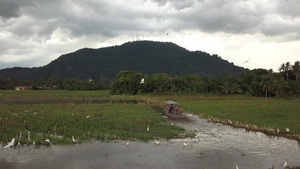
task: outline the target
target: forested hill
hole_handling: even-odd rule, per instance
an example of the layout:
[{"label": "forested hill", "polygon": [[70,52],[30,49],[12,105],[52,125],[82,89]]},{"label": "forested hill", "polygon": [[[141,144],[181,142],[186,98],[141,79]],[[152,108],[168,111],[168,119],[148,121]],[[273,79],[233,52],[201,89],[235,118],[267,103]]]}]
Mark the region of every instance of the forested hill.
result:
[{"label": "forested hill", "polygon": [[133,42],[128,42],[119,46],[115,46],[95,49],[84,48],[72,53],[66,54],[61,56],[57,59],[45,66],[36,68],[11,68],[0,70],[0,77],[9,77],[13,76],[19,79],[28,80],[32,80],[42,78],[47,78],[51,76],[55,76],[61,78],[67,78],[92,79],[97,80],[105,78],[112,79],[122,70],[131,70],[143,73],[149,75],[163,73],[178,75],[181,74],[195,74],[214,77],[223,74],[239,75],[244,69],[226,61],[216,55],[211,55],[207,53],[199,51],[189,51],[175,44],[168,42],[138,41]]}]

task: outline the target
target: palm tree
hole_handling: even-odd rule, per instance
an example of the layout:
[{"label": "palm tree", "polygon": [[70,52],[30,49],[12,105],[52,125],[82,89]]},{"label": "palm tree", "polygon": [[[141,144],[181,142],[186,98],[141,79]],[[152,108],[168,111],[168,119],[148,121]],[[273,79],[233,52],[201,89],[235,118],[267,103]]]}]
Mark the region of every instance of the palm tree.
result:
[{"label": "palm tree", "polygon": [[285,66],[284,67],[284,72],[286,73],[287,81],[289,79],[288,75],[289,71],[291,68],[290,62],[286,62]]},{"label": "palm tree", "polygon": [[296,61],[292,67],[293,74],[295,75],[295,79],[299,86],[300,82],[300,62],[298,61]]},{"label": "palm tree", "polygon": [[266,96],[267,98],[269,93],[274,91],[275,87],[275,81],[274,74],[271,73],[273,72],[270,72],[267,74],[262,75],[262,79],[260,83],[260,85],[265,93],[265,98]]},{"label": "palm tree", "polygon": [[283,80],[284,78],[285,64],[283,63],[282,63],[278,70],[280,71],[280,74],[281,72],[283,76]]}]

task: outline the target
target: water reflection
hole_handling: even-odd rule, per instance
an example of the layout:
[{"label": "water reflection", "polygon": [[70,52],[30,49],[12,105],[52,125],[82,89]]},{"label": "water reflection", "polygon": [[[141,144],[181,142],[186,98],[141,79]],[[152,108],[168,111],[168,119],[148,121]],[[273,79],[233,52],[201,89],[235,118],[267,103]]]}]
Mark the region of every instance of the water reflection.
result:
[{"label": "water reflection", "polygon": [[196,128],[201,129],[195,133],[199,135],[200,139],[199,143],[194,145],[197,149],[201,150],[205,149],[206,151],[201,153],[212,156],[211,157],[215,158],[220,158],[219,162],[226,162],[222,160],[225,152],[226,156],[235,157],[230,159],[233,161],[238,161],[241,166],[252,166],[252,168],[255,166],[261,168],[271,168],[273,163],[276,168],[276,166],[282,168],[282,164],[287,160],[289,161],[289,165],[298,166],[300,165],[300,153],[299,142],[294,140],[290,140],[282,137],[268,136],[264,134],[259,132],[255,132],[247,131],[244,129],[239,129],[224,125],[216,123],[208,123],[206,119],[201,119],[196,116],[189,116],[191,122],[185,123],[177,122],[177,124],[187,129],[192,131]]}]

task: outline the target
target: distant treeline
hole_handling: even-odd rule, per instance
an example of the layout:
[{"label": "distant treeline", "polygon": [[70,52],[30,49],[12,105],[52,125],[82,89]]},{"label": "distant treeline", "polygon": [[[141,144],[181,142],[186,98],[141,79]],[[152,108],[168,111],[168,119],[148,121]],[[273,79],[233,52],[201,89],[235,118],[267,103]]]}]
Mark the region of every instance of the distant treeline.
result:
[{"label": "distant treeline", "polygon": [[[103,80],[96,82],[91,79],[87,80],[71,79],[66,78],[62,79],[54,77],[48,79],[42,78],[38,80],[30,81],[17,80],[16,78],[0,78],[0,89],[13,89],[19,85],[27,85],[36,90],[42,89],[73,90],[110,90],[112,94],[130,94],[132,95],[148,93],[182,93],[186,94],[209,93],[223,94],[227,95],[234,94],[246,94],[261,97],[293,97],[300,98],[300,63],[298,60],[293,66],[288,62],[281,65],[279,74],[270,70],[263,69],[245,70],[239,76],[229,75],[222,75],[216,78],[191,74],[180,75],[158,74],[148,75],[133,71],[120,71],[114,80]],[[144,79],[144,83],[140,83],[142,79]]]},{"label": "distant treeline", "polygon": [[82,80],[73,78],[60,78],[53,76],[47,79],[45,78],[41,78],[38,80],[18,80],[18,79],[14,77],[6,78],[0,77],[0,90],[11,90],[18,86],[30,86],[30,89],[37,90],[109,90],[112,82],[106,79],[101,80],[99,81],[95,81],[91,79],[86,80]]}]

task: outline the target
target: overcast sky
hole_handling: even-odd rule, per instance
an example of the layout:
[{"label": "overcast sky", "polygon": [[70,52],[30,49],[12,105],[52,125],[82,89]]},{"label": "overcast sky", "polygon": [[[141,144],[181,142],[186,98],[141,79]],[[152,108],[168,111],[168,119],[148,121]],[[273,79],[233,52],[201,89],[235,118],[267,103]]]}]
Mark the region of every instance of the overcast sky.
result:
[{"label": "overcast sky", "polygon": [[0,0],[0,69],[17,66],[26,67],[36,67],[43,66],[54,60],[63,54],[69,53],[85,47],[96,48],[118,45],[138,39],[147,40],[172,42],[192,51],[199,50],[212,54],[217,54],[224,59],[237,65],[252,69],[259,68],[272,69],[276,71],[283,62],[294,62],[300,59],[300,0],[167,0],[47,0]]}]

